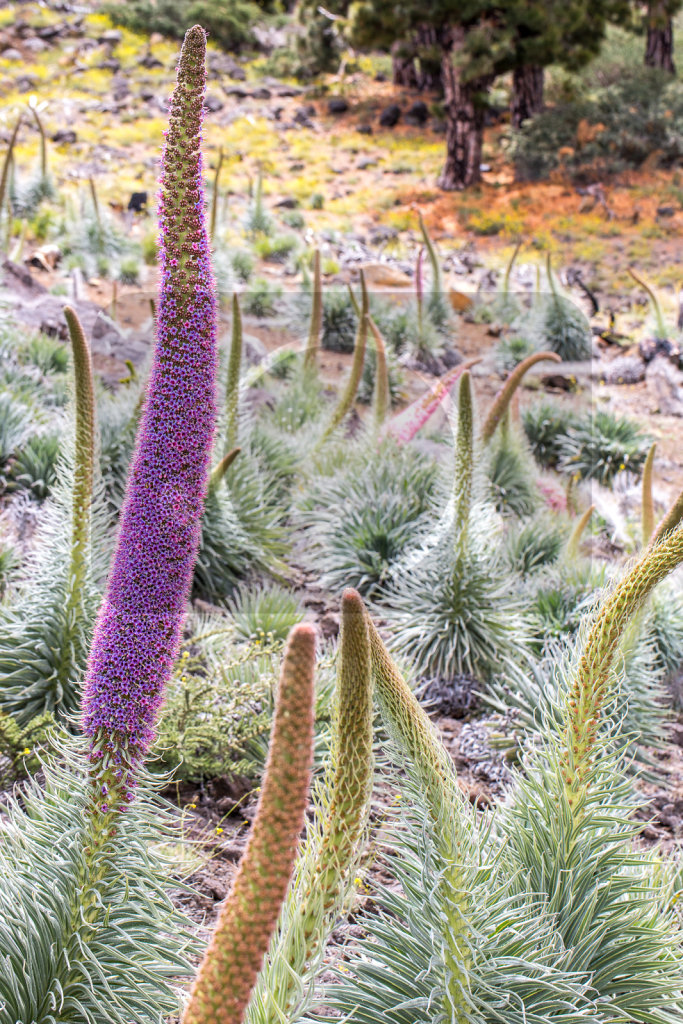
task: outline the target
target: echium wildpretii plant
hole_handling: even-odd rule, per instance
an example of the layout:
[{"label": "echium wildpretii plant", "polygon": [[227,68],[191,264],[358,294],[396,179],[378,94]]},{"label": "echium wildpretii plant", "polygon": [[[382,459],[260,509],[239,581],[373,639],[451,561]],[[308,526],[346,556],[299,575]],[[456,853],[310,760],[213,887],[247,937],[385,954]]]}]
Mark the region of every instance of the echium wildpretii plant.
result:
[{"label": "echium wildpretii plant", "polygon": [[413,659],[417,671],[424,676],[438,677],[447,682],[464,673],[485,683],[507,658],[517,662],[526,650],[526,624],[520,613],[520,603],[502,569],[501,524],[490,504],[482,498],[479,445],[476,440],[471,376],[467,371],[460,375],[455,433],[454,472],[441,516],[395,564],[377,602],[393,635],[393,647]]},{"label": "echium wildpretii plant", "polygon": [[35,784],[25,796],[26,813],[15,802],[2,849],[4,886],[0,892],[0,945],[6,957],[0,965],[0,1004],[5,1020],[54,1024],[70,1019],[127,1024],[132,1020],[159,1021],[178,1007],[171,979],[189,970],[182,951],[188,939],[164,892],[164,873],[149,843],[162,814],[136,789],[178,646],[196,553],[215,420],[216,314],[204,210],[200,146],[205,74],[205,32],[198,25],[187,32],[180,59],[163,159],[160,197],[161,277],[155,354],[106,594],[99,613],[85,681],[81,721],[86,740],[46,767],[46,793]]},{"label": "echium wildpretii plant", "polygon": [[157,345],[121,518],[118,538],[107,589],[96,627],[84,691],[82,724],[84,733],[91,738],[91,760],[100,791],[99,811],[112,815],[132,797],[136,768],[152,741],[154,724],[178,647],[199,539],[200,521],[215,423],[216,336],[215,301],[204,212],[200,143],[204,80],[205,35],[198,26],[187,33],[178,69],[163,157],[159,203],[161,280],[157,313]]}]

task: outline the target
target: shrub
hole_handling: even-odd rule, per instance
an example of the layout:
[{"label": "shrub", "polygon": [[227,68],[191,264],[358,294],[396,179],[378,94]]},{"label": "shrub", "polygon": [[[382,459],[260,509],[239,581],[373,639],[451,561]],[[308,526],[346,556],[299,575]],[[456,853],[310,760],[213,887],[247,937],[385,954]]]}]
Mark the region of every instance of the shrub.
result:
[{"label": "shrub", "polygon": [[519,176],[532,180],[543,178],[561,164],[577,178],[600,180],[601,176],[637,166],[657,152],[661,164],[668,166],[683,157],[683,85],[669,75],[653,68],[625,69],[617,81],[594,92],[592,96],[562,103],[527,121],[514,137],[512,153]]},{"label": "shrub", "polygon": [[133,285],[138,285],[140,281],[140,264],[139,259],[135,256],[128,256],[121,260],[118,267],[118,279],[122,284]]},{"label": "shrub", "polygon": [[26,436],[29,424],[29,411],[25,405],[14,400],[9,393],[0,393],[0,473]]},{"label": "shrub", "polygon": [[248,282],[252,274],[254,267],[254,261],[249,252],[245,250],[236,250],[231,257],[231,262],[232,268],[238,280],[244,283]]},{"label": "shrub", "polygon": [[267,236],[260,238],[255,242],[254,249],[257,256],[266,262],[281,263],[285,262],[287,258],[293,251],[297,247],[298,241],[296,237],[292,235],[280,235],[271,237]]},{"label": "shrub", "polygon": [[539,517],[526,522],[510,532],[506,538],[505,545],[506,556],[513,572],[524,578],[549,564],[556,562],[566,541],[566,532],[556,522],[545,517]]},{"label": "shrub", "polygon": [[4,594],[13,571],[18,564],[18,557],[16,552],[12,545],[3,540],[0,544],[0,600]]},{"label": "shrub", "polygon": [[[279,659],[278,649],[272,645],[234,647],[230,645],[227,623],[209,622],[198,625],[197,634],[181,656],[167,689],[166,704],[154,750],[163,771],[172,771],[179,781],[196,782],[232,774],[258,779],[263,767],[257,741],[267,742],[272,716],[272,690],[276,682]],[[221,640],[219,655],[215,640]],[[202,641],[202,634],[208,634],[208,641]]]},{"label": "shrub", "polygon": [[487,471],[491,498],[497,511],[518,516],[527,516],[533,514],[539,503],[539,495],[534,467],[524,446],[516,436],[499,430],[494,436],[488,448]]},{"label": "shrub", "polygon": [[55,724],[53,716],[49,713],[34,718],[24,726],[20,726],[10,715],[0,711],[0,785],[5,791],[19,781],[35,773],[41,766],[39,754],[40,748],[44,747]]},{"label": "shrub", "polygon": [[103,8],[115,23],[136,32],[149,35],[157,33],[176,39],[182,39],[187,28],[197,23],[205,27],[212,41],[228,51],[236,50],[252,41],[251,25],[263,14],[257,5],[246,0],[155,0],[128,0],[127,4],[107,3]]},{"label": "shrub", "polygon": [[323,584],[336,592],[349,584],[365,594],[374,595],[382,585],[388,582],[393,568],[409,547],[414,547],[428,524],[426,515],[433,505],[437,466],[409,449],[404,450],[386,444],[369,464],[365,450],[349,460],[342,471],[329,478],[320,477],[312,483],[301,516],[310,538],[314,564],[321,571]]},{"label": "shrub", "polygon": [[[376,351],[373,347],[366,350],[361,380],[357,394],[357,401],[367,404],[372,402],[374,393],[377,361]],[[392,351],[390,350],[386,353],[391,405],[396,405],[405,400],[406,396],[405,385],[405,376]]]},{"label": "shrub", "polygon": [[509,574],[500,563],[475,549],[462,558],[455,558],[449,545],[439,547],[414,564],[395,574],[393,587],[381,596],[378,606],[388,621],[392,637],[392,647],[411,659],[419,676],[438,676],[446,680],[467,674],[486,684],[507,660],[519,661],[528,649],[528,626],[522,613],[524,603],[511,585]]},{"label": "shrub", "polygon": [[521,362],[537,350],[537,344],[527,335],[512,334],[504,336],[497,346],[496,353],[496,360],[501,369],[505,371],[511,371]]},{"label": "shrub", "polygon": [[296,230],[304,230],[306,223],[303,214],[298,210],[291,210],[283,213],[282,220],[289,228]]},{"label": "shrub", "polygon": [[572,301],[563,295],[554,292],[542,298],[530,315],[529,320],[530,328],[538,340],[538,347],[556,352],[565,361],[579,361],[591,359],[592,353],[592,334],[589,321],[581,309]]}]

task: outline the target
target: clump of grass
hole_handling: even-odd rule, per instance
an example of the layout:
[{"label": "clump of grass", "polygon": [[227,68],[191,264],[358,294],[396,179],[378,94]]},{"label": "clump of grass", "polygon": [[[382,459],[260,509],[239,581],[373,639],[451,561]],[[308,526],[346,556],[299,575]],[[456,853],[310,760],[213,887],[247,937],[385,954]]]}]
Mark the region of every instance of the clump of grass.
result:
[{"label": "clump of grass", "polygon": [[505,540],[505,554],[513,572],[523,578],[535,573],[540,569],[556,562],[560,555],[566,542],[566,530],[554,520],[545,515],[522,522],[517,528],[510,531]]}]

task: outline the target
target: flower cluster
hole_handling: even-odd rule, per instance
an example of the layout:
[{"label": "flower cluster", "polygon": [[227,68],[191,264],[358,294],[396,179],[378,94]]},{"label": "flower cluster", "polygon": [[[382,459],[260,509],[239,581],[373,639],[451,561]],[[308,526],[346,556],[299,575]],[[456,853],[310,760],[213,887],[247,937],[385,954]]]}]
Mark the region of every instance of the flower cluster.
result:
[{"label": "flower cluster", "polygon": [[91,758],[103,768],[109,766],[120,800],[132,799],[133,771],[153,740],[155,720],[178,648],[197,547],[215,420],[216,314],[209,245],[205,224],[200,144],[205,75],[205,32],[197,25],[187,32],[179,63],[163,157],[159,203],[161,274],[155,355],[121,517],[119,534],[105,597],[98,619],[87,672],[82,710],[82,727],[91,740]]}]

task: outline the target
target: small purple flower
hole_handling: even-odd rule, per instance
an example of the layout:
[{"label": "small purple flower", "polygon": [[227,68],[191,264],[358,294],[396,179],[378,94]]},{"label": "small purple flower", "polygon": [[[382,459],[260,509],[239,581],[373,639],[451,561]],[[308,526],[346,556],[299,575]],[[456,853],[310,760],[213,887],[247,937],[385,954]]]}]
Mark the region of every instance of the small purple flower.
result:
[{"label": "small purple flower", "polygon": [[[205,32],[197,25],[186,33],[171,104],[162,167],[159,211],[161,280],[157,317],[155,356],[122,511],[117,545],[91,651],[82,703],[82,725],[95,759],[106,753],[98,768],[114,779],[113,765],[123,762],[134,769],[152,743],[156,718],[177,652],[196,554],[215,421],[216,311],[208,238],[204,221],[202,164],[200,150],[205,73]],[[126,790],[135,785],[133,778],[125,777]]]}]

